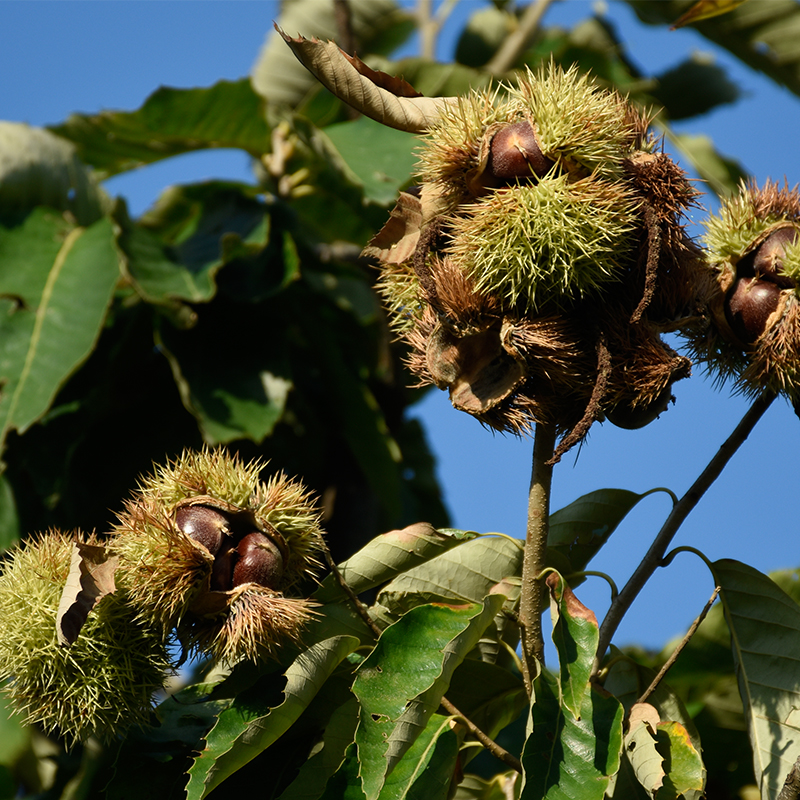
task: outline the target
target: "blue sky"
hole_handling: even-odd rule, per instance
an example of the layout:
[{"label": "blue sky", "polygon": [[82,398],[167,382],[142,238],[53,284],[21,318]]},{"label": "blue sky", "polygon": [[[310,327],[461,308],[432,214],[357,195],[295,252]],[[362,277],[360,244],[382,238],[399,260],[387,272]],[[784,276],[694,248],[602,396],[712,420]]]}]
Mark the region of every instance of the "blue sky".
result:
[{"label": "blue sky", "polygon": [[[5,34],[0,56],[0,118],[38,125],[60,122],[72,111],[95,112],[105,108],[134,110],[159,86],[207,86],[222,78],[235,79],[248,74],[279,10],[275,0],[92,2],[0,2],[0,24]],[[728,557],[745,561],[764,571],[799,565],[796,461],[800,446],[800,422],[782,399],[777,401],[678,535],[674,545],[690,544],[714,559]],[[697,368],[694,377],[675,385],[676,404],[656,422],[641,431],[624,431],[607,424],[594,426],[587,442],[554,470],[553,507],[558,508],[582,494],[606,486],[642,492],[663,485],[680,495],[687,489],[748,408],[744,399],[716,390]],[[641,26],[624,3],[603,6],[625,36],[633,59],[648,72],[659,72],[699,49],[726,65],[745,96],[738,102],[683,125],[681,130],[712,135],[720,150],[741,160],[760,183],[768,177],[800,181],[800,155],[796,144],[800,121],[800,100],[713,47],[690,29],[673,32]],[[446,394],[433,391],[417,408],[438,458],[439,471],[455,526],[524,537],[531,442],[495,435],[450,406]],[[655,648],[687,628],[713,590],[710,574],[697,558],[684,554],[654,577],[621,627],[616,642],[635,641]],[[133,213],[141,213],[169,183],[220,177],[252,180],[247,160],[241,153],[217,152],[187,155],[107,182],[109,192],[127,197]],[[648,497],[622,525],[592,567],[610,573],[621,587],[670,510],[665,494]],[[569,0],[554,4],[544,22],[569,24],[591,13],[594,3]],[[460,0],[442,39],[440,57],[446,59],[463,18],[486,4],[480,0]],[[580,598],[602,616],[609,600],[606,583],[592,578],[579,591]]]}]

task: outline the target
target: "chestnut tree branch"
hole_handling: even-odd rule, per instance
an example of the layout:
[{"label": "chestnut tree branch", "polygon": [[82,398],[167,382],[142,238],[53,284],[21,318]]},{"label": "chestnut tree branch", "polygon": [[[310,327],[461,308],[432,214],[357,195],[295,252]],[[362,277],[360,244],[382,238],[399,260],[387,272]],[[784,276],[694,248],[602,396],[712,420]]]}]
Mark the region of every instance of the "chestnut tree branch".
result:
[{"label": "chestnut tree branch", "polygon": [[646,582],[661,564],[665,553],[680,526],[722,471],[774,400],[776,394],[766,390],[758,397],[731,434],[694,483],[674,507],[646,554],[622,590],[612,603],[600,628],[598,648],[592,673],[596,675],[603,657],[621,620]]},{"label": "chestnut tree branch", "polygon": [[543,17],[553,0],[532,0],[520,18],[517,29],[511,33],[485,67],[486,71],[493,74],[506,72],[512,68],[535,33]]},{"label": "chestnut tree branch", "polygon": [[547,539],[549,527],[549,508],[553,466],[550,462],[554,453],[556,434],[555,425],[537,424],[535,430],[531,481],[529,492],[526,540],[523,558],[519,615],[522,646],[523,677],[528,695],[532,697],[532,683],[544,658],[544,644],[541,621],[541,610],[546,592],[544,582],[540,576],[546,564]]}]

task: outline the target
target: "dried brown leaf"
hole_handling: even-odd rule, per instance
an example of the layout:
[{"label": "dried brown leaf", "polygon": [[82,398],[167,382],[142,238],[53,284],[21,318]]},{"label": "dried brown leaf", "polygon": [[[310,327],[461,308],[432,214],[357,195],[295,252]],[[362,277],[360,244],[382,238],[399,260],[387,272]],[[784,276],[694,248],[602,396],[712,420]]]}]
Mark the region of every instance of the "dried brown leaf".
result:
[{"label": "dried brown leaf", "polygon": [[276,29],[286,42],[300,62],[332,93],[346,103],[367,116],[387,126],[408,132],[423,133],[439,120],[441,111],[445,105],[457,102],[457,98],[429,98],[421,96],[408,96],[414,89],[404,81],[370,69],[358,59],[347,55],[333,41],[324,42],[299,36],[295,38],[289,36],[276,25]]},{"label": "dried brown leaf", "polygon": [[72,548],[70,568],[59,605],[56,618],[56,628],[58,641],[61,646],[69,646],[75,642],[91,611],[103,597],[116,591],[114,575],[118,565],[118,556],[109,556],[104,547],[80,542],[74,542]]}]

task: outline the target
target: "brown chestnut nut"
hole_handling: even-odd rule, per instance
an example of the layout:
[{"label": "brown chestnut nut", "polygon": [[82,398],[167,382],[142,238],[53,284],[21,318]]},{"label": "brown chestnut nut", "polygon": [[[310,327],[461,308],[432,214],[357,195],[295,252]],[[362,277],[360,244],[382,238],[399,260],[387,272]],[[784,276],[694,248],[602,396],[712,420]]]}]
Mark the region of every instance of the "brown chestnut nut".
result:
[{"label": "brown chestnut nut", "polygon": [[220,550],[215,557],[211,572],[210,583],[210,589],[213,591],[228,591],[233,588],[233,576],[239,555],[234,542],[230,537],[225,536],[222,546]]},{"label": "brown chestnut nut", "polygon": [[533,128],[530,122],[524,120],[501,127],[491,140],[487,169],[497,178],[507,181],[535,176],[540,178],[545,176],[555,164],[542,153]]},{"label": "brown chestnut nut", "polygon": [[650,404],[634,407],[626,405],[620,405],[605,411],[607,419],[616,426],[625,429],[632,430],[644,427],[659,417],[659,415],[668,409],[669,403],[675,399],[671,392],[672,384],[669,384]]},{"label": "brown chestnut nut", "polygon": [[796,284],[795,280],[783,273],[783,258],[787,246],[795,242],[798,232],[796,228],[781,228],[767,237],[757,249],[753,261],[753,268],[756,276],[775,283],[783,288],[794,288]]},{"label": "brown chestnut nut", "polygon": [[175,516],[177,527],[184,533],[205,547],[212,555],[216,555],[219,551],[228,528],[228,521],[224,515],[208,506],[197,505],[181,507],[177,510]]},{"label": "brown chestnut nut", "polygon": [[238,546],[238,558],[233,571],[233,586],[251,582],[258,584],[266,588],[275,589],[279,586],[284,567],[283,558],[277,546],[266,536],[259,532],[253,532],[243,537]]},{"label": "brown chestnut nut", "polygon": [[740,341],[746,344],[754,343],[765,331],[768,318],[779,307],[781,288],[773,282],[751,278],[739,278],[725,302],[725,313],[729,324]]}]

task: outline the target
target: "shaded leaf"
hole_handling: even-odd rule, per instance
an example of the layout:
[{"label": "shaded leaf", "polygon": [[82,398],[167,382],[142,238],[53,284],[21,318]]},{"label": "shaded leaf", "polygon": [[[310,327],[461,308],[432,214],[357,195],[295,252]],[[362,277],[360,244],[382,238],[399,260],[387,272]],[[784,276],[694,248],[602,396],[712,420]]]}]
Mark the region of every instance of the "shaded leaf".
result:
[{"label": "shaded leaf", "polygon": [[752,747],[756,780],[764,800],[775,797],[780,790],[800,747],[800,721],[797,710],[800,703],[800,607],[767,576],[740,562],[724,559],[712,563],[713,578],[721,588],[720,595],[731,632],[731,644]]},{"label": "shaded leaf", "polygon": [[357,701],[353,697],[335,710],[326,726],[321,740],[315,747],[315,753],[301,766],[296,778],[280,795],[279,800],[316,800],[324,791],[329,780],[337,771],[343,763],[347,749],[353,741],[359,714]]},{"label": "shaded leaf", "polygon": [[455,58],[459,63],[472,67],[481,67],[488,63],[504,41],[515,29],[518,23],[514,14],[508,10],[493,6],[480,8],[472,13],[460,34],[456,45]]},{"label": "shaded leaf", "polygon": [[382,800],[447,800],[459,753],[459,738],[453,729],[453,720],[435,713],[408,750],[387,777],[378,797]]},{"label": "shaded leaf", "polygon": [[341,636],[318,643],[301,653],[286,671],[285,699],[280,705],[270,708],[252,694],[238,696],[230,707],[221,712],[215,726],[208,734],[205,746],[190,769],[186,795],[191,800],[197,800],[205,796],[228,777],[271,745],[287,731],[314,697],[335,668],[359,643],[354,637]]},{"label": "shaded leaf", "polygon": [[11,428],[23,432],[46,412],[60,387],[91,352],[100,333],[119,275],[119,260],[114,244],[110,220],[102,219],[87,228],[74,227],[54,211],[38,207],[21,224],[11,229],[0,227],[0,446]]},{"label": "shaded leaf", "polygon": [[223,266],[239,259],[251,258],[250,271],[270,273],[263,263],[268,257],[265,251],[269,240],[270,218],[264,204],[248,196],[250,187],[224,182],[211,181],[201,184],[170,187],[159,198],[156,204],[136,222],[131,222],[123,202],[118,203],[114,216],[119,226],[118,243],[126,258],[126,273],[138,294],[147,302],[174,307],[177,301],[197,303],[209,301],[217,291],[216,276]]},{"label": "shaded leaf", "polygon": [[656,100],[666,108],[669,118],[673,121],[701,115],[720,105],[736,102],[740,95],[739,89],[729,78],[727,72],[724,68],[697,54],[692,56],[669,70],[657,76],[658,84],[652,93]]},{"label": "shaded leaf", "polygon": [[116,591],[115,574],[119,561],[119,556],[110,556],[105,547],[75,541],[72,546],[70,567],[56,614],[56,630],[58,642],[62,646],[73,644],[77,639],[81,629],[91,611],[103,597]]},{"label": "shaded leaf", "polygon": [[619,768],[623,742],[622,726],[624,710],[617,700],[593,684],[585,696],[579,720],[559,706],[557,680],[547,672],[543,672],[534,683],[535,702],[531,708],[532,732],[526,741],[522,755],[524,779],[520,800],[601,800]]},{"label": "shaded leaf", "polygon": [[473,604],[460,606],[432,605],[418,606],[384,631],[374,650],[359,668],[353,690],[362,705],[356,737],[363,789],[368,799],[378,796],[386,778],[420,734],[437,708],[455,669],[473,647],[502,604],[502,597],[487,598],[483,606]]},{"label": "shaded leaf", "polygon": [[359,64],[351,59],[333,42],[307,39],[301,36],[293,38],[278,29],[286,42],[303,65],[333,94],[360,112],[384,125],[404,131],[421,134],[438,121],[443,105],[456,102],[454,98],[405,97],[397,95],[373,82],[369,76],[359,71]]},{"label": "shaded leaf", "polygon": [[53,132],[75,143],[78,154],[85,164],[92,165],[103,178],[183,153],[210,148],[239,148],[256,157],[270,151],[270,129],[263,114],[263,100],[252,88],[247,78],[233,82],[223,80],[208,88],[178,89],[163,87],[151,94],[139,109],[131,112],[105,111],[95,115],[72,114],[63,124],[51,127]]},{"label": "shaded leaf", "polygon": [[[793,0],[772,0],[768,2],[746,2],[724,15],[699,21],[692,26],[706,38],[729,51],[732,55],[754,69],[760,71],[795,94],[800,95],[800,6]],[[626,0],[645,23],[671,24],[693,5],[693,0],[671,0],[659,2],[652,0]]]},{"label": "shaded leaf", "polygon": [[345,759],[340,767],[327,785],[325,792],[320,800],[366,800],[359,775],[360,765],[355,742],[348,748]]},{"label": "shaded leaf", "polygon": [[[527,695],[520,677],[509,669],[484,661],[468,657],[455,671],[447,692],[448,699],[462,712],[468,716],[476,725],[493,738],[508,725],[519,718],[528,705]],[[469,753],[462,753],[462,758],[466,760],[470,757]]]},{"label": "shaded leaf", "polygon": [[325,132],[348,165],[363,185],[365,197],[375,203],[386,206],[394,203],[401,187],[407,183],[416,169],[416,157],[414,151],[418,144],[415,138],[404,133],[382,125],[367,117],[361,117],[356,121],[336,124],[325,128]]},{"label": "shaded leaf", "polygon": [[595,614],[579,601],[560,574],[553,572],[547,575],[546,581],[550,594],[551,613],[553,624],[552,638],[558,652],[560,672],[559,680],[561,704],[575,717],[579,716],[585,695],[589,690],[589,680],[599,638],[599,628]]},{"label": "shaded leaf", "polygon": [[514,795],[514,787],[520,777],[516,770],[496,775],[490,780],[485,780],[477,775],[467,774],[456,789],[453,800],[507,800]]},{"label": "shaded leaf", "polygon": [[[447,529],[439,531],[429,524],[421,521],[402,529],[388,532],[377,537],[352,556],[338,566],[343,578],[354,592],[358,594],[390,580],[400,573],[412,568],[433,558],[445,551],[477,536],[474,532],[467,532]],[[329,602],[342,594],[333,576],[328,575],[313,596],[321,602]]]}]

